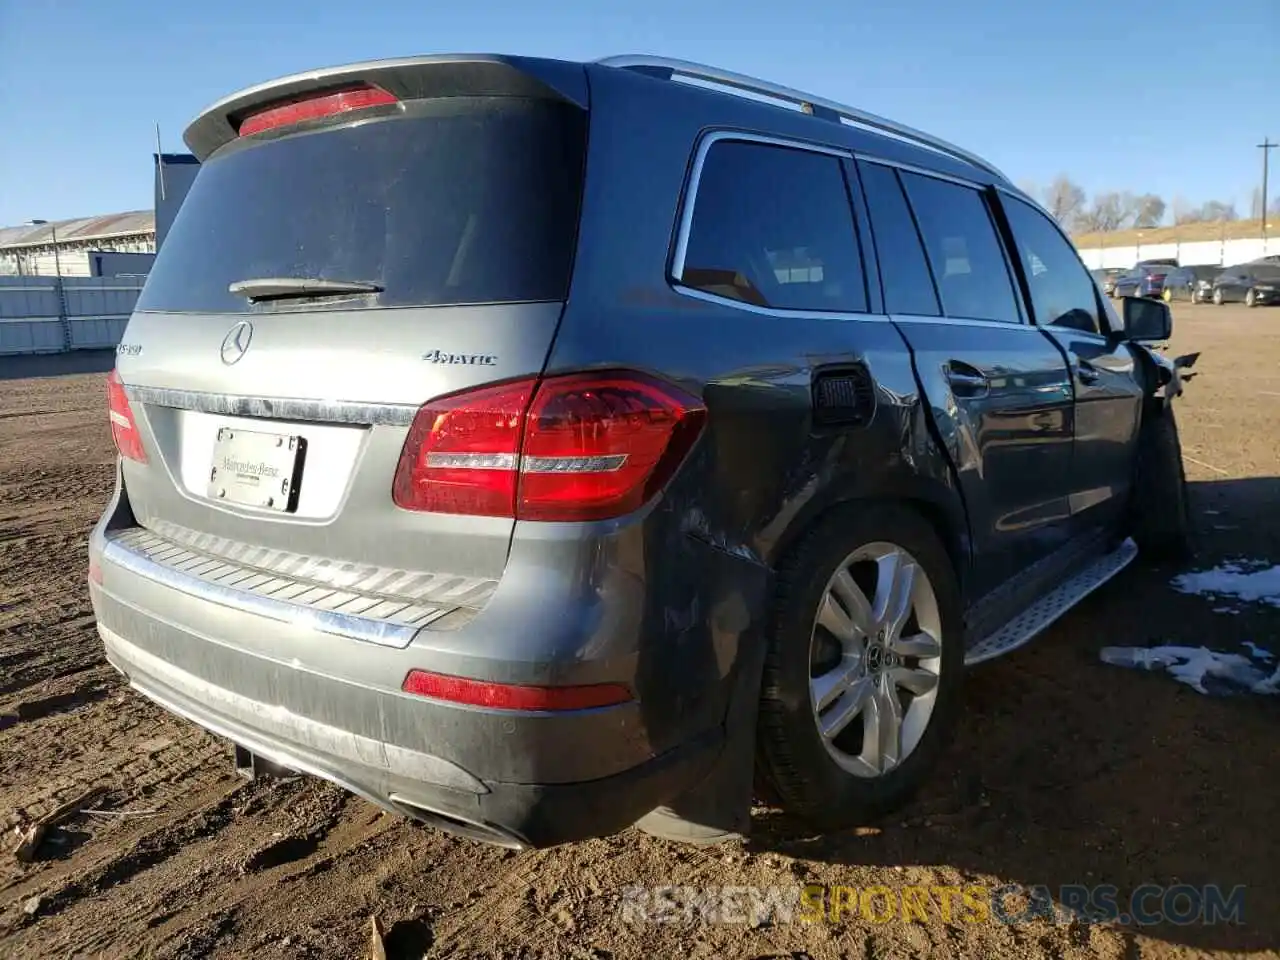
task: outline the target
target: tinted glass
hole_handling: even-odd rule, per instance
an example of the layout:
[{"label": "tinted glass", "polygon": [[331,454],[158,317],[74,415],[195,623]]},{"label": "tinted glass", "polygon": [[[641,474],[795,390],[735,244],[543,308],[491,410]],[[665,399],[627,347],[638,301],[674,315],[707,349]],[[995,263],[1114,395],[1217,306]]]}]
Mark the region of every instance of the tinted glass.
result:
[{"label": "tinted glass", "polygon": [[882,165],[861,163],[860,173],[875,242],[886,312],[891,313],[936,316],[941,312],[920,238],[894,169]]},{"label": "tinted glass", "polygon": [[902,178],[917,218],[945,314],[954,317],[1019,323],[1019,313],[1005,260],[984,199],[976,189],[915,174],[903,173]]},{"label": "tinted glass", "polygon": [[142,310],[239,312],[251,309],[245,299],[227,292],[229,283],[278,276],[378,283],[384,292],[361,300],[318,301],[319,306],[387,306],[556,300],[565,297],[575,240],[585,137],[585,116],[575,108],[532,100],[503,98],[451,98],[413,103],[407,116],[328,128],[266,141],[232,143],[204,163],[159,253],[137,308]]},{"label": "tinted glass", "polygon": [[1091,332],[1099,331],[1098,303],[1095,285],[1071,246],[1045,216],[1027,204],[1010,198],[1003,201],[1028,286],[1035,320],[1039,324],[1058,325]]},{"label": "tinted glass", "polygon": [[709,148],[699,182],[681,283],[690,287],[755,305],[783,309],[865,312],[868,304],[858,241],[840,161],[832,156],[745,142],[718,141]]}]

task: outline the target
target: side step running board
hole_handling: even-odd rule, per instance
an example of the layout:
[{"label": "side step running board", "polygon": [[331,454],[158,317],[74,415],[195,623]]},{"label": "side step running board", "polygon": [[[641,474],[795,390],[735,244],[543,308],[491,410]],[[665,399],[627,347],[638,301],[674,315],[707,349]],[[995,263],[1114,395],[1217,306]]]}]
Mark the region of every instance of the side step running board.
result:
[{"label": "side step running board", "polygon": [[1009,653],[1025,645],[1083,599],[1127,566],[1137,555],[1138,549],[1132,540],[1125,540],[1116,550],[1099,558],[1046,594],[1007,623],[972,645],[965,651],[965,665],[980,663]]}]

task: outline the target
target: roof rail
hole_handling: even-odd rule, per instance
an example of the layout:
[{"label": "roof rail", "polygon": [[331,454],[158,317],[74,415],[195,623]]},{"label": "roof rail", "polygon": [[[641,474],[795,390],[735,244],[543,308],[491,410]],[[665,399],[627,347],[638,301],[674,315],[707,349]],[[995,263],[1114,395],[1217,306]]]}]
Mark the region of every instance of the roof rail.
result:
[{"label": "roof rail", "polygon": [[820,118],[838,122],[844,121],[905,140],[978,167],[1005,181],[1010,182],[1001,170],[981,157],[939,138],[872,113],[749,76],[690,61],[645,55],[617,55],[596,60],[599,65],[636,71],[663,78],[684,77],[706,82],[735,91],[744,91],[798,106],[801,111]]}]

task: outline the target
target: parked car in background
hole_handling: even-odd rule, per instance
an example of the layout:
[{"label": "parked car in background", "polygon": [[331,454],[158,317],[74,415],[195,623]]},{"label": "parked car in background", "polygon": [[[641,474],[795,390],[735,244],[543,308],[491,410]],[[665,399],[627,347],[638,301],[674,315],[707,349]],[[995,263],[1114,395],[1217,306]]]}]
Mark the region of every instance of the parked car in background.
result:
[{"label": "parked car in background", "polygon": [[1164,301],[1184,300],[1194,303],[1206,301],[1211,294],[1214,279],[1223,269],[1218,265],[1178,267],[1165,276],[1162,295]]},{"label": "parked car in background", "polygon": [[1117,278],[1126,272],[1123,268],[1116,268],[1103,268],[1091,271],[1092,274],[1105,295],[1110,296],[1114,296],[1115,283]]},{"label": "parked car in background", "polygon": [[1210,299],[1217,305],[1232,302],[1242,302],[1251,307],[1280,303],[1280,264],[1264,259],[1234,266],[1223,270],[1213,282]]},{"label": "parked car in background", "polygon": [[1166,277],[1174,268],[1167,265],[1144,265],[1140,264],[1116,278],[1112,296],[1117,297],[1161,297]]}]

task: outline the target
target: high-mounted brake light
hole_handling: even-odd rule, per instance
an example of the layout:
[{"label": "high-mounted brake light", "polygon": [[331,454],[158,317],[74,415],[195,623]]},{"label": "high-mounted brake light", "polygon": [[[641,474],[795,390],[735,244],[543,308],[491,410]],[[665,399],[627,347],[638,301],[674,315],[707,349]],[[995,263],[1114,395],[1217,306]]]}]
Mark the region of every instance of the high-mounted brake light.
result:
[{"label": "high-mounted brake light", "polygon": [[141,463],[147,463],[147,459],[128,398],[118,372],[113,369],[107,378],[107,393],[109,418],[114,441],[119,454],[123,457]]},{"label": "high-mounted brake light", "polygon": [[472,391],[428,403],[418,412],[405,443],[392,487],[395,504],[410,510],[508,517],[526,520],[571,521],[603,519],[628,513],[646,503],[674,473],[700,432],[706,412],[701,402],[666,383],[638,373],[564,375],[540,381],[528,380]]},{"label": "high-mounted brake light", "polygon": [[529,711],[581,710],[616,705],[633,699],[630,690],[622,684],[608,683],[562,687],[492,683],[414,669],[407,674],[401,686],[404,692],[435,699],[472,706]]},{"label": "high-mounted brake light", "polygon": [[238,130],[238,135],[243,137],[280,127],[368,108],[395,104],[399,102],[396,96],[376,86],[365,84],[357,87],[311,95],[252,113],[243,119]]}]

